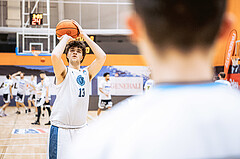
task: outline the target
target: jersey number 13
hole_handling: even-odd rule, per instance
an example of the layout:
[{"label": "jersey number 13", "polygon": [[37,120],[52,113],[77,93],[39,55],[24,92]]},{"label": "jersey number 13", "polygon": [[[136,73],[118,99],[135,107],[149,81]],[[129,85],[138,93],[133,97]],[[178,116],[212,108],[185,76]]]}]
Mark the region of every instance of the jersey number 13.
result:
[{"label": "jersey number 13", "polygon": [[80,88],[79,91],[79,97],[85,97],[85,89],[84,88]]}]

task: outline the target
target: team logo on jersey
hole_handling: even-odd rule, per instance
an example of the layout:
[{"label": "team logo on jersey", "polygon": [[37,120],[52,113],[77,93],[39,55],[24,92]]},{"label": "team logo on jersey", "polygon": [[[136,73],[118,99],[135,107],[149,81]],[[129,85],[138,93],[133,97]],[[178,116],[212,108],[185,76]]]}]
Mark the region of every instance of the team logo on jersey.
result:
[{"label": "team logo on jersey", "polygon": [[79,75],[76,80],[77,80],[77,83],[82,86],[86,84],[85,83],[84,77],[83,77],[80,75]]}]

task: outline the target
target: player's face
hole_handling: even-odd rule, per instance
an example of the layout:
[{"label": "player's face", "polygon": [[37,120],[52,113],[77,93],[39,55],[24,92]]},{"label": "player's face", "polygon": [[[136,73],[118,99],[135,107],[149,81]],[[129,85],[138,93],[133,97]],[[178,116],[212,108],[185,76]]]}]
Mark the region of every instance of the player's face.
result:
[{"label": "player's face", "polygon": [[12,77],[13,76],[9,75],[9,79],[12,79]]},{"label": "player's face", "polygon": [[44,78],[44,74],[42,72],[40,75],[41,80],[42,79]]},{"label": "player's face", "polygon": [[31,76],[31,80],[34,80],[34,76],[32,74]]},{"label": "player's face", "polygon": [[110,79],[110,75],[108,74],[109,75],[105,76],[106,81],[108,81]]},{"label": "player's face", "polygon": [[70,47],[68,54],[68,58],[71,63],[71,61],[74,62],[79,62],[79,64],[82,59],[82,49],[77,47],[72,47],[71,49]]}]

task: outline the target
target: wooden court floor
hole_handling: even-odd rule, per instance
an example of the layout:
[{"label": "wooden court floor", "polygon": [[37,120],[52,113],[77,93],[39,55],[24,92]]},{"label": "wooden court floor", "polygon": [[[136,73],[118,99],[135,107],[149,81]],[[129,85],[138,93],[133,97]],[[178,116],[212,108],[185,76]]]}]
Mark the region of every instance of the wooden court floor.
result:
[{"label": "wooden court floor", "polygon": [[[7,117],[0,117],[0,159],[46,159],[47,143],[49,126],[43,125],[49,121],[48,115],[46,110],[45,113],[45,118],[41,117],[40,124],[42,125],[32,125],[31,123],[35,121],[36,119],[34,115],[34,109],[32,106],[32,112],[29,114],[25,114],[24,110],[25,109],[21,108],[21,114],[19,115],[15,114],[16,110],[16,107],[8,107],[6,110]],[[96,116],[96,111],[90,111],[88,121],[91,123]]]}]

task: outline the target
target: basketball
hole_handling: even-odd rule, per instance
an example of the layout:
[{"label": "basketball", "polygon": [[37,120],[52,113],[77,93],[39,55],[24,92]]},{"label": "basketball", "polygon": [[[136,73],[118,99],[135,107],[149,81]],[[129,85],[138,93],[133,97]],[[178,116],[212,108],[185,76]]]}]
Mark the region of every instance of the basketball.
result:
[{"label": "basketball", "polygon": [[79,31],[76,25],[74,24],[73,23],[71,20],[63,20],[59,22],[56,27],[56,34],[58,38],[59,38],[65,34],[66,34],[72,37],[73,38],[77,38],[79,34]]},{"label": "basketball", "polygon": [[45,58],[43,56],[40,60],[41,62],[45,62]]}]

